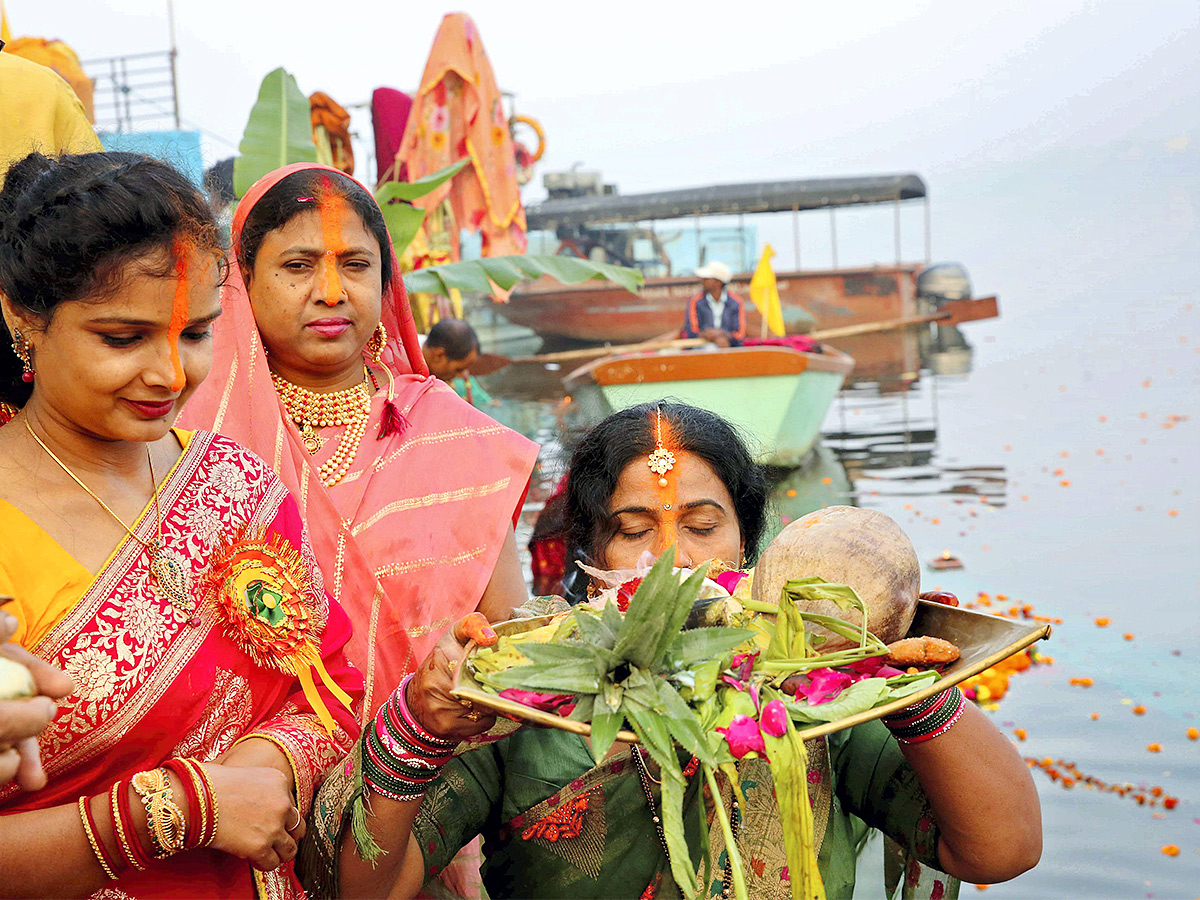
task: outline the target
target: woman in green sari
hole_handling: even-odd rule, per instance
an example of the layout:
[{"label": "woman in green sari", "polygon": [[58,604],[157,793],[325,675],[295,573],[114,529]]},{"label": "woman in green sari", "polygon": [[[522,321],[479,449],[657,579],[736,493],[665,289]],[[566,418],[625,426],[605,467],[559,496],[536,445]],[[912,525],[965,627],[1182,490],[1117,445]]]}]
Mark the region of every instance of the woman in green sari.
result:
[{"label": "woman in green sari", "polygon": [[[484,882],[492,898],[677,897],[662,837],[657,769],[640,748],[619,744],[596,766],[587,739],[564,731],[525,727],[496,742],[475,744],[451,757],[455,741],[486,731],[493,720],[450,699],[449,690],[463,647],[452,632],[392,699],[345,766],[329,778],[317,803],[307,875],[317,895],[412,897],[468,840],[484,835]],[[903,848],[904,866],[892,870],[906,897],[952,897],[959,879],[983,883],[1009,880],[1036,864],[1041,852],[1040,808],[1029,771],[1008,740],[953,688],[916,709],[807,742],[818,864],[829,899],[852,896],[857,848],[869,825]],[[573,542],[595,565],[608,569],[633,568],[645,552],[656,555],[674,545],[680,567],[714,559],[736,567],[756,549],[765,518],[766,480],[733,430],[714,414],[665,402],[618,412],[594,428],[574,452],[567,491]],[[769,768],[760,758],[738,763],[746,800],[735,835],[752,898],[791,897],[781,829]],[[701,776],[692,774],[685,799],[685,826],[705,898],[731,896],[721,829],[707,828],[714,864],[707,869],[697,849],[715,807]],[[722,776],[720,802],[731,809],[731,789]],[[366,860],[360,849],[373,843],[384,855]],[[670,457],[670,479],[654,462]]]}]

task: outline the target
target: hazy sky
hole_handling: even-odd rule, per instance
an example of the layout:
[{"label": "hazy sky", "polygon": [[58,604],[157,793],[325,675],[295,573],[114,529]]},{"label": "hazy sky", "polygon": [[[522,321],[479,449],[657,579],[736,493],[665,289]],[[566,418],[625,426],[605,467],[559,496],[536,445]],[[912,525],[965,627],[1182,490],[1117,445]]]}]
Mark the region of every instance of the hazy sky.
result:
[{"label": "hazy sky", "polygon": [[[955,244],[954,203],[969,204],[977,220],[987,214],[978,192],[1001,177],[1027,191],[1039,180],[1053,192],[1058,171],[1082,184],[1069,201],[1088,191],[1080,174],[1135,159],[1138,171],[1200,172],[1200,3],[1195,0],[972,4],[954,0],[909,0],[905,2],[674,3],[616,0],[591,5],[533,0],[515,4],[490,2],[466,10],[475,18],[502,87],[516,94],[516,109],[542,120],[550,141],[535,182],[526,189],[526,202],[541,197],[540,174],[578,164],[600,170],[625,193],[735,181],[916,170],[928,180],[934,205],[935,255],[978,252]],[[207,163],[232,154],[264,74],[280,64],[295,75],[304,93],[323,89],[344,105],[366,102],[375,86],[416,87],[444,8],[427,3],[345,0],[341,3],[175,0],[181,103],[185,123],[204,128]],[[165,0],[6,0],[13,33],[61,36],[85,59],[166,49],[169,42]],[[828,227],[817,216],[804,219],[804,244],[828,262]],[[905,256],[920,257],[920,210],[912,209],[905,217]],[[864,252],[869,260],[891,255],[890,226],[885,220]],[[1188,190],[1163,206],[1195,228],[1197,213]],[[359,109],[354,126],[362,136],[359,173],[368,179],[369,114]],[[758,231],[790,250],[790,225],[764,223]],[[1095,184],[1097,195],[1138,190],[1136,174],[1128,185]],[[846,212],[843,228],[851,240],[856,213]],[[970,220],[968,230],[988,241],[987,231]]]},{"label": "hazy sky", "polygon": [[[1146,151],[1173,138],[1200,139],[1200,2],[980,3],[919,0],[905,2],[673,3],[615,0],[595,5],[527,0],[518,4],[490,2],[471,9],[502,86],[516,94],[517,109],[542,119],[551,143],[541,171],[583,162],[630,191],[719,181],[907,169],[927,171],[984,161],[1010,161],[1058,147],[1084,153],[1123,142]],[[296,76],[303,91],[324,90],[344,105],[367,100],[375,86],[415,87],[440,18],[447,9],[428,3],[347,0],[341,4],[245,0],[175,0],[181,102],[184,118],[236,144],[263,74],[281,64]],[[169,45],[165,0],[7,0],[13,33],[63,37],[86,59],[162,49]],[[213,139],[205,147],[216,158],[234,151]]]}]

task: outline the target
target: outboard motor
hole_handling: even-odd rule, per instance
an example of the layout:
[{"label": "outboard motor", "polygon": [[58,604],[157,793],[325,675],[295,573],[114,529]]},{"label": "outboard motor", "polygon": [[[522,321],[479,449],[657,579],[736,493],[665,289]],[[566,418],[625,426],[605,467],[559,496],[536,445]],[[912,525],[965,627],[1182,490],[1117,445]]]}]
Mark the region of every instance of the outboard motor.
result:
[{"label": "outboard motor", "polygon": [[916,286],[917,296],[926,304],[934,309],[939,308],[944,301],[953,300],[968,299],[972,296],[969,277],[964,266],[955,262],[948,262],[930,265],[921,270],[916,278]]}]

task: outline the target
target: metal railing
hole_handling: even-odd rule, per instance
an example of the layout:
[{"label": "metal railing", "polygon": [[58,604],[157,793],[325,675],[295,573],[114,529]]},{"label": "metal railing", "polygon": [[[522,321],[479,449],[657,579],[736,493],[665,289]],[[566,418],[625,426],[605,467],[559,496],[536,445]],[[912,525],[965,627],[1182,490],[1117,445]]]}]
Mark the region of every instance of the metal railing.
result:
[{"label": "metal railing", "polygon": [[175,65],[175,49],[84,61],[82,65],[95,84],[94,105],[96,130],[100,132],[116,132],[121,133],[147,130],[180,129],[179,103]]}]

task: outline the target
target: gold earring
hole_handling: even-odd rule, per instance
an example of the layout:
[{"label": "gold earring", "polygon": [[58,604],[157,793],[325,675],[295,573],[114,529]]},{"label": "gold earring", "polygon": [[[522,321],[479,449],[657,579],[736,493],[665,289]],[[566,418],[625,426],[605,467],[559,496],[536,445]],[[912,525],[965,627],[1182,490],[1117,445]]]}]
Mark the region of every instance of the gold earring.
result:
[{"label": "gold earring", "polygon": [[27,340],[18,330],[13,328],[13,336],[12,349],[23,365],[22,382],[31,383],[34,379],[35,374],[30,355],[30,346]]},{"label": "gold earring", "polygon": [[381,364],[382,351],[386,345],[388,335],[385,327],[381,321],[377,326],[372,336],[365,346],[364,350],[377,365]]}]

